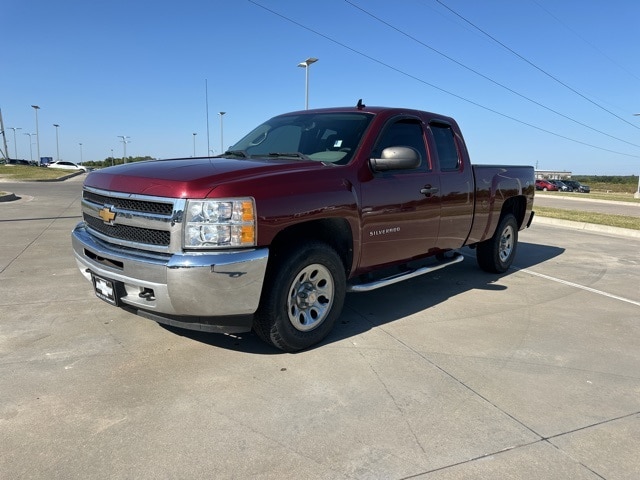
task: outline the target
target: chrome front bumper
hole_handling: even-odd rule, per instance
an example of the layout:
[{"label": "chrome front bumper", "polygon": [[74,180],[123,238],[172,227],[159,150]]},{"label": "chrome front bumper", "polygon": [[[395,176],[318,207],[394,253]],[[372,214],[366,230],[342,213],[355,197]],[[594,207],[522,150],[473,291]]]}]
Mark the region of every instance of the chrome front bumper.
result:
[{"label": "chrome front bumper", "polygon": [[252,314],[258,309],[268,258],[268,248],[259,249],[165,255],[120,248],[104,243],[89,234],[81,221],[72,232],[72,242],[75,258],[82,274],[91,282],[92,274],[118,282],[121,293],[120,299],[123,304],[157,314],[179,316],[221,317]]}]

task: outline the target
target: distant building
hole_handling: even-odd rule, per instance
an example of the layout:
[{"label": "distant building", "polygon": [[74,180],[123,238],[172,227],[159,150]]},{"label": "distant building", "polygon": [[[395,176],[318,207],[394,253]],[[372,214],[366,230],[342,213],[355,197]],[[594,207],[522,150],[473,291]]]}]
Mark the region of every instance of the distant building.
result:
[{"label": "distant building", "polygon": [[535,170],[535,178],[538,179],[555,180],[570,179],[572,175],[571,171],[544,170],[543,170]]}]

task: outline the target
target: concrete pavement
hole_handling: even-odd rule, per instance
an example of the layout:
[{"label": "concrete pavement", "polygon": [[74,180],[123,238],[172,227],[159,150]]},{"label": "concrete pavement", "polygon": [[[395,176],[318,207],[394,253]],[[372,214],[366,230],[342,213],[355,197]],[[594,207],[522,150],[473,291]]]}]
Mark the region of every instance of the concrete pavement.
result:
[{"label": "concrete pavement", "polygon": [[99,301],[76,269],[70,246],[70,231],[79,218],[81,176],[63,183],[18,185],[20,200],[0,205],[0,477],[15,479],[83,478],[350,479],[636,479],[640,476],[640,245],[636,239],[538,224],[522,233],[514,268],[502,276],[480,272],[469,249],[466,262],[440,272],[373,292],[348,295],[343,314],[330,338],[319,347],[296,354],[283,354],[264,345],[253,335],[223,336],[168,329]]}]

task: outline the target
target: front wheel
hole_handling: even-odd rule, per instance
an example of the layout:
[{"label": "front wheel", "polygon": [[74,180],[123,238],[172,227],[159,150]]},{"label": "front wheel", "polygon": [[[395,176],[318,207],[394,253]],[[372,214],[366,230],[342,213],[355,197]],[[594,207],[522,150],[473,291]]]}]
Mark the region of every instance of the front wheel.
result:
[{"label": "front wheel", "polygon": [[477,245],[476,254],[478,265],[484,270],[491,273],[503,273],[508,270],[512,263],[516,253],[518,238],[518,226],[514,214],[507,214],[501,220],[492,238]]},{"label": "front wheel", "polygon": [[254,330],[263,340],[285,351],[292,352],[304,349],[323,340],[331,330],[343,307],[346,288],[346,276],[344,267],[338,254],[328,245],[317,242],[312,242],[299,247],[271,266],[264,287],[260,305],[254,321]]}]

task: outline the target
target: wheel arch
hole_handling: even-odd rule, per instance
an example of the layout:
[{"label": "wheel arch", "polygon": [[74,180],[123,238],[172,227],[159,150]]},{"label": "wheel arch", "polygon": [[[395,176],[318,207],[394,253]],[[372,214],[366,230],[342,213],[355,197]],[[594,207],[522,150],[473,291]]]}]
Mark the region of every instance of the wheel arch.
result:
[{"label": "wheel arch", "polygon": [[278,261],[281,256],[286,254],[292,247],[302,242],[314,240],[325,243],[334,249],[340,258],[344,266],[347,277],[350,271],[353,259],[353,235],[348,221],[343,218],[328,218],[307,221],[287,227],[277,234],[272,241],[270,247],[270,256],[269,263],[272,264]]},{"label": "wheel arch", "polygon": [[511,197],[505,201],[502,207],[498,223],[509,213],[513,214],[515,218],[518,225],[519,230],[523,228],[526,212],[526,206],[527,204],[526,197],[521,195]]}]

